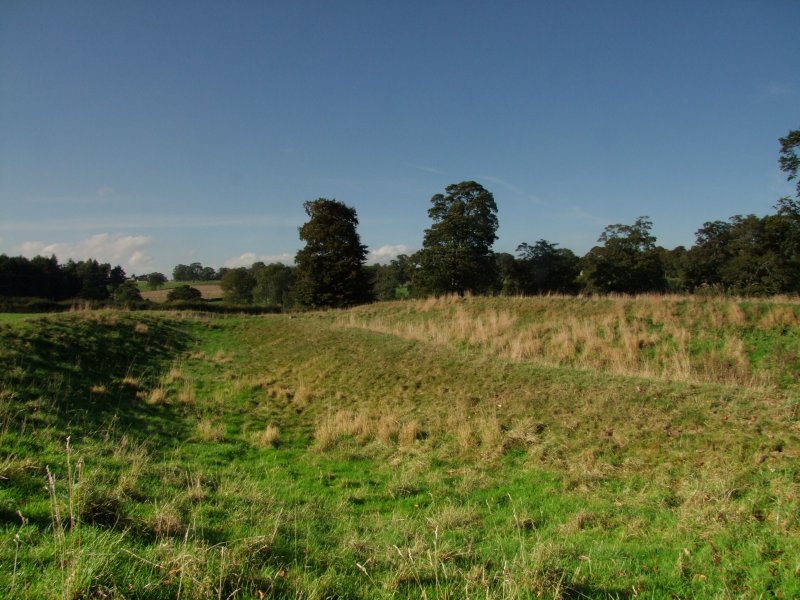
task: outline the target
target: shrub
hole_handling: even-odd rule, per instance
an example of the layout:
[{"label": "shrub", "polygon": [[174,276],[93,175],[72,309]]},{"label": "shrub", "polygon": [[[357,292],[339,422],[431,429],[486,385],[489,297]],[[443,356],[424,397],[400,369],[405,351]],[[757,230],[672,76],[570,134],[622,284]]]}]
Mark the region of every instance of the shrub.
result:
[{"label": "shrub", "polygon": [[202,297],[202,293],[196,288],[186,285],[182,285],[170,290],[167,294],[167,301],[173,301],[180,300],[189,301],[200,300]]}]

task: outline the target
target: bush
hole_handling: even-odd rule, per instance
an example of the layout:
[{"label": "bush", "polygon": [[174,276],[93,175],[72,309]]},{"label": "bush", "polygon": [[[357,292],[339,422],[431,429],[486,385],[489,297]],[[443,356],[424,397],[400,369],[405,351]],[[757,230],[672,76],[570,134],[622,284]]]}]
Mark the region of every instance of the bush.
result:
[{"label": "bush", "polygon": [[186,285],[182,285],[170,290],[167,294],[167,301],[194,301],[201,300],[202,294],[199,289]]}]

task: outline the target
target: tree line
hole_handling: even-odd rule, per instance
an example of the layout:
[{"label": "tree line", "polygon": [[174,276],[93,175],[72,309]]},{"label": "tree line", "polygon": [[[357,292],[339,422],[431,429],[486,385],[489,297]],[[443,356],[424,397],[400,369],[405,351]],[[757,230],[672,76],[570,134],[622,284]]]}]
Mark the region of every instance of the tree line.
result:
[{"label": "tree line", "polygon": [[[424,231],[422,247],[417,253],[399,256],[386,265],[366,265],[367,250],[360,240],[356,210],[339,201],[323,198],[303,203],[308,219],[298,230],[304,247],[296,253],[294,266],[256,262],[250,267],[215,269],[197,262],[173,268],[173,280],[187,282],[219,280],[228,303],[312,308],[349,306],[372,301],[447,294],[542,294],[678,292],[693,293],[704,291],[745,295],[800,294],[800,181],[796,198],[782,197],[768,216],[735,215],[724,221],[707,222],[697,230],[693,247],[668,249],[657,245],[651,220],[643,215],[630,224],[611,224],[601,232],[597,244],[582,257],[546,239],[520,243],[515,254],[493,252],[498,224],[497,207],[492,193],[475,181],[462,181],[433,196],[428,213],[432,225]],[[59,301],[66,298],[141,300],[137,286],[127,280],[123,269],[90,260],[59,265],[55,257],[29,259],[0,255],[0,296],[40,297]],[[800,130],[794,130],[781,140],[779,164],[790,180],[797,179]],[[170,293],[174,299],[196,299],[200,295],[188,285]],[[160,272],[142,276],[155,288],[167,280]]]}]

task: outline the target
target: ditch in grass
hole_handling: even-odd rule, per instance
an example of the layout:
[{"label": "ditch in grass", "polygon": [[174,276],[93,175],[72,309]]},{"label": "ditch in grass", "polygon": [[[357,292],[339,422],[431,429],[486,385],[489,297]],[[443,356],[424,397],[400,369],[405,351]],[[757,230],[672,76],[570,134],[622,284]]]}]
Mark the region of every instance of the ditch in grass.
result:
[{"label": "ditch in grass", "polygon": [[619,597],[648,592],[658,596],[798,595],[797,428],[791,396],[773,388],[677,382],[526,363],[341,325],[348,313],[286,317],[185,317],[104,313],[100,315],[62,315],[2,328],[3,348],[0,510],[3,537],[0,587],[13,597],[333,597]]}]

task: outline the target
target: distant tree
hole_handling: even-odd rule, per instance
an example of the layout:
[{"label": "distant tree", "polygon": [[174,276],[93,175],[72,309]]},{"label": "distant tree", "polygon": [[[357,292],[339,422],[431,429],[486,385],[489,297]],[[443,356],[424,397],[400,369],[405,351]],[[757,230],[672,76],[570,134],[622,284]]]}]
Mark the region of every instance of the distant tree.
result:
[{"label": "distant tree", "polygon": [[[798,169],[800,169],[800,157],[798,157],[798,150],[800,150],[800,129],[790,131],[786,137],[779,139],[781,146],[779,161],[781,170],[787,173],[789,181],[796,178],[798,174]],[[800,199],[800,180],[798,180],[797,187],[797,195]]]},{"label": "distant tree", "polygon": [[250,304],[253,300],[253,290],[257,282],[245,267],[241,267],[228,270],[221,281],[221,285],[223,292],[223,297],[226,302],[237,304]]},{"label": "distant tree", "polygon": [[131,303],[143,301],[139,288],[133,281],[126,281],[116,287],[112,295],[114,301],[122,303]]},{"label": "distant tree", "polygon": [[270,305],[279,305],[287,308],[291,306],[291,294],[295,279],[294,268],[278,263],[273,263],[267,266],[263,262],[252,265],[251,270],[256,282],[253,292],[253,298],[256,303]]},{"label": "distant tree", "polygon": [[167,278],[164,274],[157,272],[153,272],[147,275],[147,279],[148,287],[153,290],[156,290],[162,287],[167,282]]},{"label": "distant tree", "polygon": [[800,203],[787,197],[778,201],[775,213],[760,218],[755,215],[735,215],[726,222],[721,221],[707,222],[696,234],[696,243],[688,252],[686,258],[686,277],[689,288],[694,290],[708,288],[744,295],[762,295],[800,292]]},{"label": "distant tree", "polygon": [[577,281],[580,271],[580,260],[571,250],[557,248],[558,244],[552,243],[546,240],[541,239],[532,245],[525,243],[520,244],[516,249],[519,260],[516,264],[515,273],[520,293],[529,294],[540,294],[552,292],[569,294],[577,292],[579,288]]},{"label": "distant tree", "polygon": [[687,262],[688,252],[684,246],[678,246],[671,250],[659,246],[656,248],[663,266],[667,285],[667,291],[675,293],[679,293],[688,291],[689,287],[687,275]]},{"label": "distant tree", "polygon": [[410,297],[413,292],[410,288],[413,268],[409,255],[400,254],[387,265],[374,265],[373,270],[373,290],[375,298],[379,300],[387,300],[404,299]]},{"label": "distant tree", "polygon": [[80,283],[80,288],[79,297],[84,299],[101,300],[109,298],[110,294],[108,283],[111,267],[108,263],[100,264],[97,260],[92,259],[83,261],[74,264],[74,271]]},{"label": "distant tree", "polygon": [[515,295],[520,293],[515,276],[518,266],[518,261],[512,254],[504,252],[494,253],[497,275],[496,280],[492,291],[498,293],[505,295]]},{"label": "distant tree", "polygon": [[651,235],[652,222],[646,217],[639,217],[633,225],[617,224],[608,226],[598,239],[605,245],[592,248],[583,259],[584,277],[590,290],[601,292],[636,293],[666,290],[666,281],[663,264],[655,245],[656,238]]},{"label": "distant tree", "polygon": [[357,230],[358,221],[355,209],[335,200],[321,198],[303,203],[309,219],[299,230],[300,238],[306,244],[295,256],[297,282],[295,288],[295,296],[300,305],[308,307],[344,307],[370,301],[371,291],[364,265],[366,257],[366,247],[362,245]]},{"label": "distant tree", "polygon": [[191,281],[191,274],[192,276],[191,268],[187,265],[182,264],[178,264],[173,268],[172,277],[174,281]]},{"label": "distant tree", "polygon": [[112,268],[109,272],[108,283],[110,293],[113,295],[116,289],[127,281],[127,278],[125,272],[121,266],[117,265]]},{"label": "distant tree", "polygon": [[427,213],[434,223],[425,231],[422,250],[418,254],[421,269],[418,279],[426,291],[432,293],[485,293],[497,282],[497,270],[492,247],[497,238],[496,233],[498,227],[497,208],[493,195],[479,184],[473,181],[466,181],[446,187],[445,194],[436,194],[431,199],[432,206]]},{"label": "distant tree", "polygon": [[219,278],[217,272],[211,267],[205,267],[199,262],[194,262],[189,265],[181,264],[175,266],[172,273],[174,281],[211,281]]},{"label": "distant tree", "polygon": [[167,294],[167,301],[196,301],[202,299],[202,293],[197,289],[186,284],[170,289]]}]

